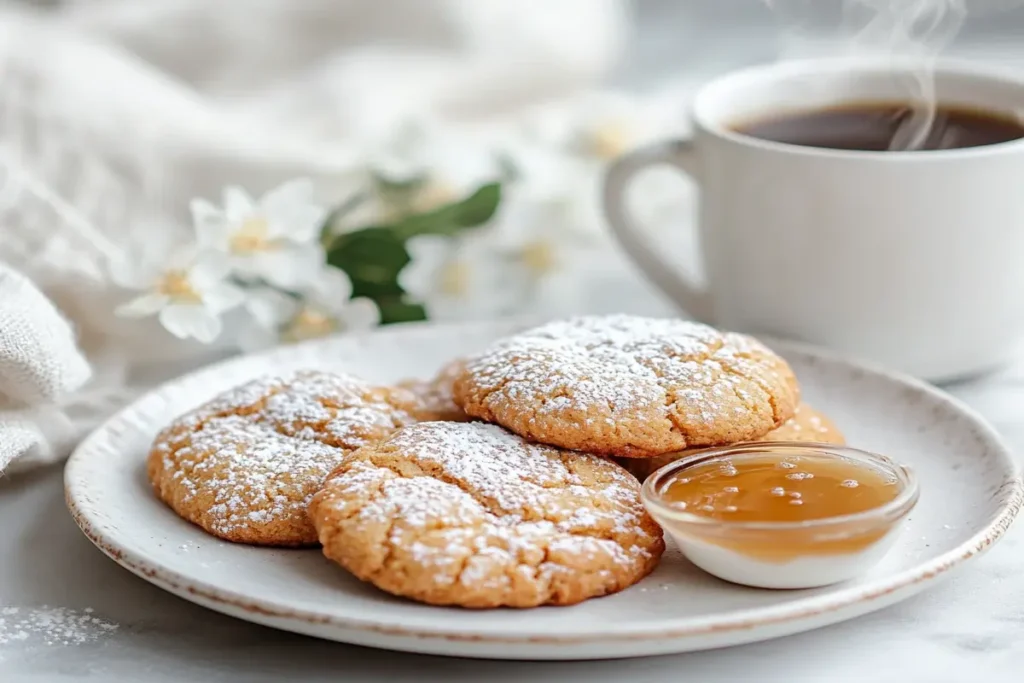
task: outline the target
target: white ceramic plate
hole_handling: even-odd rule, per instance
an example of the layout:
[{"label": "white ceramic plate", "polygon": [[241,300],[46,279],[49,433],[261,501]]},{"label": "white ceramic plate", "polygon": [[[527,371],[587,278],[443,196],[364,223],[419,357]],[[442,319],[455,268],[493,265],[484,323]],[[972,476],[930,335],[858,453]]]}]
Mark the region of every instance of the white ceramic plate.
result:
[{"label": "white ceramic plate", "polygon": [[977,415],[945,394],[913,380],[855,364],[818,351],[783,343],[771,344],[792,363],[809,401],[832,416],[855,446],[885,453],[917,469],[923,493],[899,545],[867,577],[821,590],[771,591],[736,587],[700,573],[671,548],[653,575],[625,592],[566,608],[475,611],[427,606],[389,596],[354,579],[315,550],[265,550],[218,541],[178,517],[153,496],[144,473],[144,458],[155,432],[174,416],[210,398],[215,393],[261,374],[306,367],[343,369],[382,382],[429,374],[451,357],[475,350],[518,325],[506,322],[447,326],[418,324],[280,349],[208,368],[160,387],[115,416],[82,443],[66,467],[66,498],[73,515],[87,536],[116,562],[154,584],[195,603],[249,621],[329,639],[397,650],[475,657],[525,659],[612,658],[687,651],[757,641],[823,626],[882,608],[925,588],[999,539],[1022,504],[1022,485],[1010,453],[995,432]]}]

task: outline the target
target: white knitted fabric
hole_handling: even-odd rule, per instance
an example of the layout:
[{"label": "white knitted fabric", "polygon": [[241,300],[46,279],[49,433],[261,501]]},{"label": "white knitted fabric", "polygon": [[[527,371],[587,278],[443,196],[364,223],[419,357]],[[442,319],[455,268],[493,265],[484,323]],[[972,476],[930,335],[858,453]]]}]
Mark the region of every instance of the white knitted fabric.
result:
[{"label": "white knitted fabric", "polygon": [[89,379],[91,372],[88,363],[76,346],[72,328],[44,295],[26,277],[0,262],[0,472],[16,458],[24,457],[26,463],[51,461],[61,456],[78,435],[72,421],[62,412],[61,405]]}]

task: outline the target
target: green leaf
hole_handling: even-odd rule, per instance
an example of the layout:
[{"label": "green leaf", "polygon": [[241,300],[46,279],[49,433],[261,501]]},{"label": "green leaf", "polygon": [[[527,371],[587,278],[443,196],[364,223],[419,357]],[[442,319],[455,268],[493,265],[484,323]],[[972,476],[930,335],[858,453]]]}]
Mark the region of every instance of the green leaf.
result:
[{"label": "green leaf", "polygon": [[397,282],[398,274],[409,262],[410,258],[402,241],[387,227],[371,227],[339,236],[328,255],[328,263],[346,272],[353,282],[353,297],[365,296],[373,299],[380,309],[382,324],[427,320],[426,312],[423,306],[405,301],[405,293]]},{"label": "green leaf", "polygon": [[398,273],[409,263],[410,258],[401,239],[393,231],[383,227],[373,227],[340,235],[334,243],[328,255],[328,263],[346,272],[353,284],[353,296],[368,296],[375,299],[388,295],[400,296],[403,292],[397,282]]},{"label": "green leaf", "polygon": [[381,312],[381,318],[382,324],[391,324],[395,323],[419,321],[427,319],[426,311],[421,305],[410,303],[405,301],[400,297],[385,297],[377,302]]},{"label": "green leaf", "polygon": [[377,172],[372,172],[372,178],[377,190],[383,194],[411,194],[420,190],[427,181],[427,176],[426,174],[403,180],[396,180],[390,179]]},{"label": "green leaf", "polygon": [[406,217],[391,225],[377,225],[335,235],[325,226],[329,264],[345,272],[353,283],[353,296],[364,296],[373,299],[380,308],[384,324],[428,319],[422,305],[408,302],[398,280],[399,273],[411,260],[405,245],[406,240],[415,235],[430,234],[450,236],[462,230],[482,225],[492,218],[501,201],[501,184],[496,182],[483,185],[467,198],[432,211]]},{"label": "green leaf", "polygon": [[496,182],[487,184],[481,187],[469,197],[461,202],[450,207],[454,214],[453,220],[463,228],[480,226],[490,220],[496,212],[501,200],[501,184]]},{"label": "green leaf", "polygon": [[409,216],[397,222],[391,228],[403,241],[413,236],[428,234],[451,236],[462,230],[482,225],[492,218],[501,201],[501,184],[496,182],[483,185],[467,198],[426,213]]}]

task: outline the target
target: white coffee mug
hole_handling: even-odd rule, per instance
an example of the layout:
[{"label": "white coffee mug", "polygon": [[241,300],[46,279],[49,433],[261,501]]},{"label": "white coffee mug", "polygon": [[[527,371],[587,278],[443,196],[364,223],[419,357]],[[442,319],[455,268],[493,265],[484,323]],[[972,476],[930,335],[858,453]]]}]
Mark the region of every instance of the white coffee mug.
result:
[{"label": "white coffee mug", "polygon": [[[935,151],[850,151],[765,141],[735,131],[734,126],[768,117],[849,103],[908,101],[908,66],[875,62],[826,60],[779,63],[731,73],[703,87],[692,100],[693,139],[664,141],[629,153],[612,164],[605,178],[604,206],[608,222],[625,251],[657,286],[693,317],[723,328],[812,342],[936,381],[966,377],[992,369],[1007,360],[1024,330],[1024,139],[978,147]],[[657,242],[673,239],[668,233],[645,237],[625,210],[625,192],[634,175],[653,164],[675,166],[699,185],[698,235],[706,282],[699,282],[664,255]],[[1005,113],[1024,112],[1024,80],[975,66],[942,64],[934,75],[939,103]]]}]

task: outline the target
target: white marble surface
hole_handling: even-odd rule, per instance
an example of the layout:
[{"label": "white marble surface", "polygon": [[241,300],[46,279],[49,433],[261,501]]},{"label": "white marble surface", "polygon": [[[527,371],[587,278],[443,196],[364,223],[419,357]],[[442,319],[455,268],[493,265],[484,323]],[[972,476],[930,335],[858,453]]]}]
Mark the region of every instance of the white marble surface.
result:
[{"label": "white marble surface", "polygon": [[[1024,652],[1024,523],[1016,525],[995,549],[926,593],[876,614],[806,634],[726,650],[625,661],[562,663],[518,663],[447,659],[391,653],[319,641],[263,628],[213,613],[176,598],[127,573],[97,551],[78,530],[63,505],[60,467],[0,482],[0,606],[17,607],[20,614],[47,605],[83,611],[119,626],[80,644],[48,644],[37,634],[5,643],[0,626],[0,681],[13,683],[68,680],[220,682],[378,680],[512,681],[524,676],[535,681],[699,681],[703,683],[738,681],[848,681],[953,683],[974,676],[991,683],[1019,680]],[[630,62],[617,79],[642,87],[675,70],[673,65],[699,63],[706,74],[772,57],[775,47],[773,34],[764,27],[764,14],[752,11],[749,20],[726,16],[709,0],[678,3],[650,0],[648,13],[638,32]],[[1019,363],[992,376],[947,388],[988,417],[1018,450],[1024,446],[1024,352]],[[597,312],[620,310],[642,313],[664,312],[665,302],[635,279],[628,269],[620,276],[595,280],[583,308]],[[689,11],[716,30],[703,31],[686,17]]]}]

